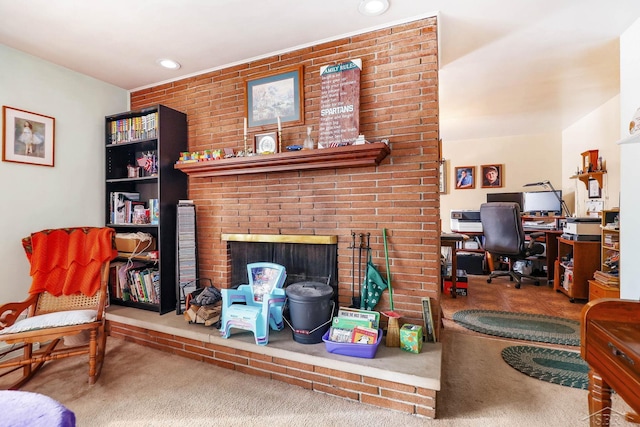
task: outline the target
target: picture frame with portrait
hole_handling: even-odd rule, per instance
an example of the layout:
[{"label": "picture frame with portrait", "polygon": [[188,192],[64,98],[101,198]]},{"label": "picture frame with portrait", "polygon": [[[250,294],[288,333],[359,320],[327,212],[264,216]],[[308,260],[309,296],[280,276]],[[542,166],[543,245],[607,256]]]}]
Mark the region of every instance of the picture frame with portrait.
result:
[{"label": "picture frame with portrait", "polygon": [[11,107],[3,106],[3,138],[2,161],[54,167],[55,118],[48,116]]},{"label": "picture frame with portrait", "polygon": [[503,164],[489,164],[487,165],[481,165],[482,179],[482,188],[500,188],[504,186]]},{"label": "picture frame with portrait", "polygon": [[471,189],[475,188],[475,166],[459,166],[455,168],[455,189]]}]

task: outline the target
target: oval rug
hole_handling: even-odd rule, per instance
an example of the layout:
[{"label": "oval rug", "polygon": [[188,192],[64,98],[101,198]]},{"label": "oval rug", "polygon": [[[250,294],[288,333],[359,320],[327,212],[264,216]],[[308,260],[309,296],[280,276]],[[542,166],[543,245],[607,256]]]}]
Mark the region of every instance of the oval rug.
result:
[{"label": "oval rug", "polygon": [[487,310],[464,310],[454,313],[452,318],[457,323],[466,328],[477,332],[500,337],[547,343],[576,346],[580,346],[580,322],[559,317],[536,314],[507,312]]},{"label": "oval rug", "polygon": [[521,372],[532,377],[548,382],[565,386],[581,389],[588,389],[588,374],[589,368],[587,364],[581,357],[579,353],[563,350],[559,350],[530,346],[511,346],[503,349],[501,354],[504,361],[512,367]]}]

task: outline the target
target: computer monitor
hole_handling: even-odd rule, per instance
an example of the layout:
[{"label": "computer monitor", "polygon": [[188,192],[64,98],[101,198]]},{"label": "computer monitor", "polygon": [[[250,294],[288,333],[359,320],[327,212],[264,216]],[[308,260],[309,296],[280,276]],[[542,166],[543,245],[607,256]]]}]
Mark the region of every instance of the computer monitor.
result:
[{"label": "computer monitor", "polygon": [[523,211],[523,192],[508,192],[506,193],[487,193],[486,198],[486,202],[513,202],[517,203],[519,207],[521,212]]},{"label": "computer monitor", "polygon": [[562,194],[561,190],[556,190],[554,195],[554,191],[523,192],[523,212],[530,213],[535,213],[539,212],[545,214],[551,213],[562,214],[562,206],[561,202]]}]

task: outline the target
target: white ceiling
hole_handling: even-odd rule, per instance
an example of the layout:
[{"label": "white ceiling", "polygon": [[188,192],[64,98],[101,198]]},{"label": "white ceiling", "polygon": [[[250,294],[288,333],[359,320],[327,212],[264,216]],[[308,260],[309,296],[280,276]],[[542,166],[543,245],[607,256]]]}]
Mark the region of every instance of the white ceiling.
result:
[{"label": "white ceiling", "polygon": [[[356,12],[359,0],[102,0],[0,0],[0,43],[125,89],[135,89],[196,74],[345,35],[439,13],[440,45],[440,101],[442,141],[560,131],[619,93],[618,36],[640,16],[640,0],[390,0],[391,6],[383,16],[365,17]],[[164,70],[155,63],[159,58],[173,58],[183,67],[176,71]]]}]

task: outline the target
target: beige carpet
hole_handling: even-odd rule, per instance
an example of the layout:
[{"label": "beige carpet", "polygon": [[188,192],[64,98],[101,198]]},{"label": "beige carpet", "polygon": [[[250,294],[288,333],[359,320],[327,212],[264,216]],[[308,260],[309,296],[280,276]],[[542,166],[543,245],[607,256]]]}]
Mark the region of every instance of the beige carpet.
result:
[{"label": "beige carpet", "polygon": [[[87,386],[84,361],[77,358],[51,363],[22,390],[43,393],[56,399],[75,412],[78,426],[250,426],[267,425],[290,426],[447,426],[588,426],[587,392],[544,382],[528,377],[509,367],[500,356],[501,349],[514,342],[482,337],[446,330],[444,334],[444,379],[438,403],[438,420],[429,420],[365,405],[266,379],[254,377],[168,354],[117,339],[109,338],[107,360],[98,384]],[[614,395],[614,410],[627,411],[627,406]]]}]

